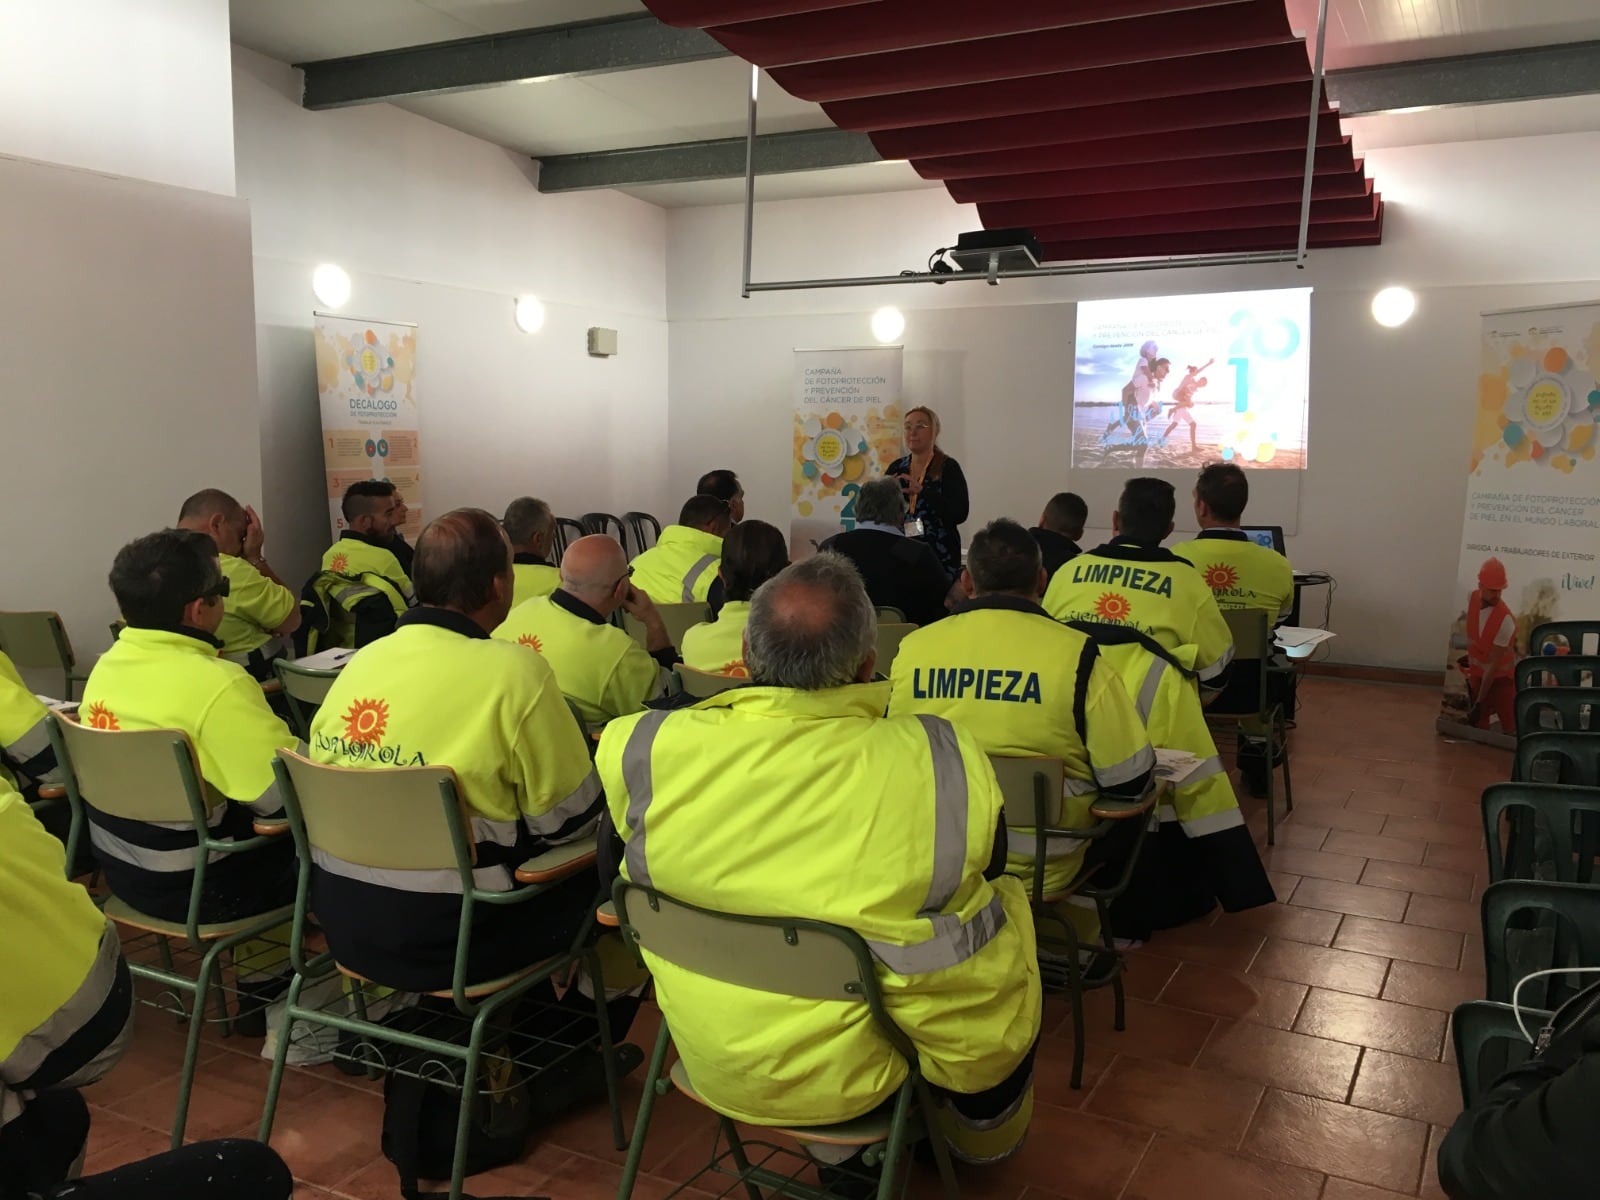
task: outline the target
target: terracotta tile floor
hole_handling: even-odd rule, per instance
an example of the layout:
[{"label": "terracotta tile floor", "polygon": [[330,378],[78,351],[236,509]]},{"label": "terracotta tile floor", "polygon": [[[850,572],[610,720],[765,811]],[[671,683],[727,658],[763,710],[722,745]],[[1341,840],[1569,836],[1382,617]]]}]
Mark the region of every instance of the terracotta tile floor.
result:
[{"label": "terracotta tile floor", "polygon": [[[1070,1018],[1061,998],[1047,998],[1033,1133],[1022,1152],[998,1171],[965,1173],[964,1195],[995,1200],[1376,1200],[1403,1196],[1440,1197],[1430,1157],[1459,1106],[1446,1015],[1458,1001],[1482,994],[1477,904],[1485,883],[1476,795],[1507,772],[1507,756],[1480,746],[1446,743],[1433,732],[1436,692],[1322,679],[1304,684],[1293,762],[1298,804],[1268,855],[1280,903],[1161,934],[1130,956],[1128,1029],[1113,1032],[1107,991],[1090,996],[1084,1089],[1069,1088]],[[382,1104],[374,1085],[323,1068],[290,1071],[273,1141],[301,1181],[298,1195],[377,1200],[398,1195],[394,1171],[377,1151]],[[104,1169],[165,1148],[182,1039],[166,1018],[146,1013],[134,1048],[106,1081],[87,1092],[95,1113],[89,1168]],[[547,1194],[562,1200],[614,1196],[621,1155],[611,1149],[605,1114],[595,1109],[546,1129],[519,1163],[469,1182],[475,1193]],[[191,1112],[190,1134],[252,1136],[268,1071],[255,1042],[208,1036]],[[637,1197],[662,1197],[709,1143],[711,1123],[704,1111],[674,1095],[660,1103]],[[648,1046],[657,1024],[648,1006],[632,1037]],[[1250,825],[1264,843],[1264,812],[1247,800]],[[637,1077],[628,1083],[629,1120],[638,1096]]]}]

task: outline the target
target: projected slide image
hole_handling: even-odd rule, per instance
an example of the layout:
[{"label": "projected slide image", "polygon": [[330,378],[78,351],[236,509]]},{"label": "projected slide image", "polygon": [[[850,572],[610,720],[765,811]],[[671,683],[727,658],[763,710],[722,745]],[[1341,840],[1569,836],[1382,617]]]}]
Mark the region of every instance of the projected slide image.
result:
[{"label": "projected slide image", "polygon": [[1306,465],[1309,316],[1309,289],[1280,290],[1085,302],[1078,304],[1073,411],[1072,466],[1146,469],[1195,467],[1220,459],[1251,468],[1301,469]]}]

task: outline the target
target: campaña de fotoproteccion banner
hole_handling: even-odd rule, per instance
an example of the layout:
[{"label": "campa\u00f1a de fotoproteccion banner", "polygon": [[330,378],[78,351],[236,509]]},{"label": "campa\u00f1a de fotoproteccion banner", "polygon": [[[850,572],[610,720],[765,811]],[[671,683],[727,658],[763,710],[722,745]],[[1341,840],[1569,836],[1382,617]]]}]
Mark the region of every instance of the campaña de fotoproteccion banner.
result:
[{"label": "campa\u00f1a de fotoproteccion banner", "polygon": [[1480,374],[1461,554],[1456,589],[1458,608],[1451,630],[1439,731],[1508,746],[1514,745],[1514,663],[1527,653],[1577,653],[1579,648],[1559,643],[1530,648],[1529,636],[1536,626],[1554,620],[1600,620],[1596,557],[1600,552],[1600,384],[1600,303],[1486,314],[1483,319]]},{"label": "campa\u00f1a de fotoproteccion banner", "polygon": [[903,408],[901,402],[903,346],[795,350],[794,385],[791,556],[796,559],[810,556],[824,539],[855,526],[855,498],[863,483],[879,477],[903,452]]},{"label": "campa\u00f1a de fotoproteccion banner", "polygon": [[355,481],[374,478],[390,480],[396,485],[410,512],[401,530],[413,545],[424,523],[420,468],[418,405],[415,392],[416,332],[415,325],[360,320],[318,313],[313,327],[330,519],[335,539],[345,529],[339,505],[344,491]]}]

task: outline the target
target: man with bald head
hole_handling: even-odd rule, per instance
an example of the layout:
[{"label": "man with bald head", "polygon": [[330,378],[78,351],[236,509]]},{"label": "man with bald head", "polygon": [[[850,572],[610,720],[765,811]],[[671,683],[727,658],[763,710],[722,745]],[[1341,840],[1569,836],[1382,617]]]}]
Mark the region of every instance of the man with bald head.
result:
[{"label": "man with bald head", "polygon": [[271,660],[286,650],[286,640],[301,624],[299,600],[274,572],[262,553],[264,538],[262,523],[252,507],[242,506],[232,495],[217,489],[205,489],[184,500],[176,527],[207,534],[216,543],[222,572],[230,587],[223,601],[224,615],[215,635],[222,643],[222,656],[243,665],[257,679],[271,678]]},{"label": "man with bald head", "polygon": [[[604,535],[588,535],[573,542],[564,552],[560,568],[561,585],[548,596],[532,598],[518,605],[494,632],[495,638],[518,643],[541,654],[549,664],[563,693],[578,708],[587,724],[598,725],[642,709],[646,702],[663,694],[671,669],[680,659],[651,598],[631,583],[633,572],[619,543]],[[646,629],[645,647],[609,620],[618,608],[638,619]]]},{"label": "man with bald head", "polygon": [[[802,918],[843,925],[858,932],[872,955],[889,1013],[916,1048],[924,1076],[950,1101],[935,1112],[957,1156],[971,1162],[997,1162],[1018,1148],[1032,1115],[1032,1057],[1040,1026],[1041,997],[1032,920],[1021,881],[1006,877],[1001,793],[988,759],[973,737],[938,716],[885,716],[891,685],[873,682],[877,616],[859,575],[843,556],[825,552],[786,568],[755,591],[746,627],[744,657],[755,686],[733,689],[678,711],[655,710],[611,722],[596,756],[612,820],[624,844],[624,875],[688,903],[751,916]],[[694,1087],[717,1111],[777,1123],[814,1124],[847,1120],[871,1111],[890,1097],[903,1079],[903,1065],[857,1004],[772,995],[702,977],[644,951],[660,1003]],[[859,1180],[862,1164],[816,1146],[826,1185],[837,1194],[842,1170]]]}]

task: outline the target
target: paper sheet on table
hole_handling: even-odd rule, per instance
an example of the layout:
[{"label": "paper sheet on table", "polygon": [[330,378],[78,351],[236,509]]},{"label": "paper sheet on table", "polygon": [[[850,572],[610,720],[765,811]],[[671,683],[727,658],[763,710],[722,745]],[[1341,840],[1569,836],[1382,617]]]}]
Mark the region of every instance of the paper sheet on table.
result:
[{"label": "paper sheet on table", "polygon": [[340,670],[357,651],[351,648],[332,648],[290,661],[292,665],[315,670]]},{"label": "paper sheet on table", "polygon": [[1183,782],[1200,764],[1202,760],[1197,756],[1181,750],[1159,747],[1154,750],[1156,758],[1155,777],[1164,782],[1175,784]]},{"label": "paper sheet on table", "polygon": [[1308,656],[1318,645],[1336,636],[1331,632],[1320,628],[1283,626],[1274,630],[1274,639],[1290,657],[1298,658]]}]

